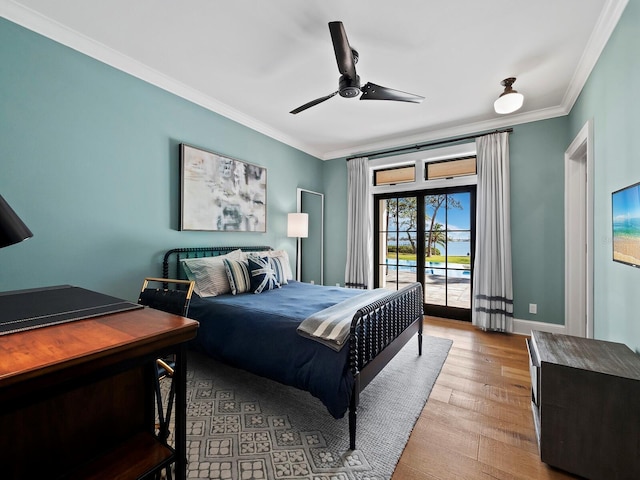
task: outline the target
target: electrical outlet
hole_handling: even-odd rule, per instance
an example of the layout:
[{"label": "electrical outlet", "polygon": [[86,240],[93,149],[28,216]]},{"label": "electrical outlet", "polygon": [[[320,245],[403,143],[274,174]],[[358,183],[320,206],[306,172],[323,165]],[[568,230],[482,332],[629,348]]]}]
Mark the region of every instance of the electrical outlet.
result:
[{"label": "electrical outlet", "polygon": [[310,280],[310,284],[314,284],[315,283],[314,280]]},{"label": "electrical outlet", "polygon": [[529,305],[529,313],[533,314],[537,314],[537,304],[532,304],[534,303],[530,304]]}]

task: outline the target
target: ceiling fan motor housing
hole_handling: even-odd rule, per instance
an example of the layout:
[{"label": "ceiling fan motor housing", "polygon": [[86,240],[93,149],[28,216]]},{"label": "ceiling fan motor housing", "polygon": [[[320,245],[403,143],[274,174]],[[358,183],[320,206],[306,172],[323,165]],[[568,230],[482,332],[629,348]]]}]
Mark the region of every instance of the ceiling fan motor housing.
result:
[{"label": "ceiling fan motor housing", "polygon": [[350,98],[358,96],[361,92],[360,85],[360,78],[357,74],[354,79],[346,75],[341,75],[339,81],[339,95],[346,98]]}]

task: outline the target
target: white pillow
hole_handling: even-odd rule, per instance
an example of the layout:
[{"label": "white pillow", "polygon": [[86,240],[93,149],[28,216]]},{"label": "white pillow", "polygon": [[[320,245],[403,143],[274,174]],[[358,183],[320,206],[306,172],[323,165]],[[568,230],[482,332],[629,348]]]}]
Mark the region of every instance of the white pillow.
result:
[{"label": "white pillow", "polygon": [[285,250],[268,250],[270,251],[248,252],[243,252],[245,260],[250,255],[264,256],[273,257],[277,257],[281,259],[281,262],[284,268],[284,272],[287,280],[293,280],[293,276],[290,262],[288,254]]},{"label": "white pillow", "polygon": [[243,260],[244,256],[241,250],[237,249],[227,254],[218,256],[188,259],[181,260],[183,267],[188,279],[195,281],[194,292],[202,297],[206,297],[215,296],[231,292],[230,285],[223,261],[224,259],[239,260]]}]

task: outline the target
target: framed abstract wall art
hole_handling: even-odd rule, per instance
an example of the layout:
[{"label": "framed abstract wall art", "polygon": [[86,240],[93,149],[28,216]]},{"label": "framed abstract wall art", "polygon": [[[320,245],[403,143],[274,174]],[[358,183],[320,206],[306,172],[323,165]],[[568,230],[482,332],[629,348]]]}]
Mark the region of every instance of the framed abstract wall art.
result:
[{"label": "framed abstract wall art", "polygon": [[267,175],[266,168],[204,150],[185,144],[180,144],[181,205],[180,230],[252,232],[266,232],[266,205]]}]

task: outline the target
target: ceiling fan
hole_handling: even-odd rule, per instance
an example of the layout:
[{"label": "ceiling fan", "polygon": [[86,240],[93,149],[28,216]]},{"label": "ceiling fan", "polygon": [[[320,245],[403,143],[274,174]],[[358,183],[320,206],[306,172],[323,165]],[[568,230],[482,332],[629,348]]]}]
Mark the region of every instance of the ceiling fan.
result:
[{"label": "ceiling fan", "polygon": [[359,100],[387,100],[419,103],[423,101],[425,97],[396,90],[381,86],[368,82],[361,88],[360,79],[356,72],[355,66],[359,58],[358,52],[350,46],[342,22],[336,21],[328,23],[339,71],[341,75],[339,79],[339,89],[330,94],[307,103],[291,111],[290,114],[297,114],[309,108],[319,104],[337,95],[347,98],[352,98],[362,93]]}]

